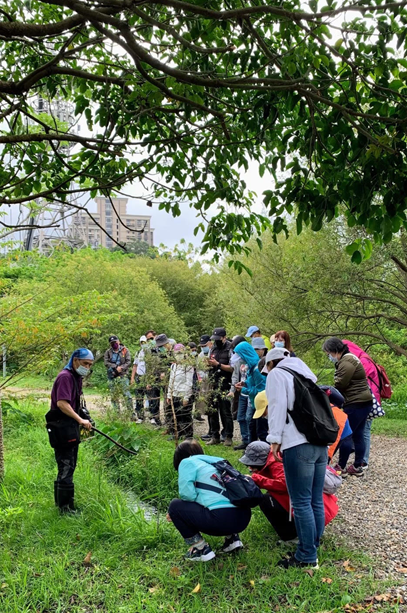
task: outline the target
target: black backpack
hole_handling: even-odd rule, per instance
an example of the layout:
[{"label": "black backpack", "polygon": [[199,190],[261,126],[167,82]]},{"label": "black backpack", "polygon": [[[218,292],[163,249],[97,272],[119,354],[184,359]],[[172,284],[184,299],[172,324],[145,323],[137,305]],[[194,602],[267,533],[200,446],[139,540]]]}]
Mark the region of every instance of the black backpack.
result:
[{"label": "black backpack", "polygon": [[334,417],[330,403],[327,394],[309,379],[285,367],[278,366],[293,375],[294,381],[294,385],[295,399],[293,408],[287,412],[293,420],[298,431],[304,435],[309,443],[316,445],[323,446],[329,445],[335,442],[337,438],[339,427]]},{"label": "black backpack", "polygon": [[215,474],[211,477],[219,483],[219,487],[209,485],[204,483],[196,482],[195,485],[198,489],[204,489],[218,493],[228,498],[231,503],[237,507],[244,508],[253,508],[259,505],[264,496],[259,488],[250,477],[239,472],[237,469],[233,468],[227,460],[222,460],[211,465],[221,474],[219,476]]}]

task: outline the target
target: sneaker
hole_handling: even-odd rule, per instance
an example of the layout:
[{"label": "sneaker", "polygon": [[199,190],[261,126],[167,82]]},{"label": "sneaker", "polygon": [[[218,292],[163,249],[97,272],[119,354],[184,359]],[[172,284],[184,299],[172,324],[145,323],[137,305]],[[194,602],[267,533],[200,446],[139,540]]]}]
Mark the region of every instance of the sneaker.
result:
[{"label": "sneaker", "polygon": [[243,548],[243,544],[240,539],[239,534],[234,534],[229,537],[226,537],[224,542],[220,550],[223,553],[229,553],[233,551],[238,550]]},{"label": "sneaker", "polygon": [[189,550],[185,556],[185,560],[194,561],[206,562],[211,560],[215,558],[215,554],[208,543],[202,549],[198,549],[195,547]]},{"label": "sneaker", "polygon": [[368,470],[369,466],[368,463],[363,462],[361,466],[362,470],[364,471]]},{"label": "sneaker", "polygon": [[291,556],[290,558],[286,558],[282,559],[278,562],[277,566],[287,569],[292,568],[318,569],[319,569],[318,558],[315,563],[311,563],[301,562],[294,557],[296,556]]},{"label": "sneaker", "polygon": [[207,440],[207,445],[219,445],[221,442],[222,441],[218,438],[211,438],[208,442]]},{"label": "sneaker", "polygon": [[234,446],[234,450],[245,450],[247,446],[247,444],[243,442],[242,443],[236,446]]},{"label": "sneaker", "polygon": [[224,443],[223,441],[224,446],[232,446],[233,442],[232,439],[227,437],[226,439],[225,437]]},{"label": "sneaker", "polygon": [[206,440],[211,440],[212,436],[211,434],[206,434],[201,436],[201,440],[208,441]]},{"label": "sneaker", "polygon": [[364,471],[362,467],[359,467],[357,468],[353,465],[351,465],[347,467],[347,474],[350,475],[359,477],[364,476]]},{"label": "sneaker", "polygon": [[289,546],[298,545],[299,543],[299,539],[298,537],[290,540],[279,540],[277,541],[277,545],[282,546],[280,545],[285,545]]},{"label": "sneaker", "polygon": [[135,423],[138,424],[142,424],[144,420],[140,418],[136,420]]},{"label": "sneaker", "polygon": [[338,475],[342,477],[342,478],[346,478],[347,476],[347,470],[346,468],[342,468],[339,464],[336,464],[336,465],[332,467]]}]

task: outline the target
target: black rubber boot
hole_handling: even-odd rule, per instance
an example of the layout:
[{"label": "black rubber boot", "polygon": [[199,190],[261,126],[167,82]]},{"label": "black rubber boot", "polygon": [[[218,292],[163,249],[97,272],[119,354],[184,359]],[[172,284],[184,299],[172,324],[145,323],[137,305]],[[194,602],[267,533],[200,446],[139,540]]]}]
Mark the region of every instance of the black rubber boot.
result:
[{"label": "black rubber boot", "polygon": [[61,514],[74,514],[80,512],[79,510],[75,508],[74,501],[74,484],[69,484],[57,483],[57,499],[59,510]]}]

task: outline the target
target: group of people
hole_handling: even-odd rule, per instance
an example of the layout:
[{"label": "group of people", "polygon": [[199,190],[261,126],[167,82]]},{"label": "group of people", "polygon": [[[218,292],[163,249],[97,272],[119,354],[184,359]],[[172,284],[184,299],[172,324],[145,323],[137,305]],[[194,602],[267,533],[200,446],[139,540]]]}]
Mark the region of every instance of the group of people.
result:
[{"label": "group of people", "polygon": [[[109,379],[121,387],[137,422],[143,422],[145,396],[148,400],[152,424],[160,425],[160,400],[163,395],[165,424],[170,435],[185,439],[177,445],[174,455],[174,467],[179,477],[179,497],[171,502],[167,516],[183,537],[189,548],[186,558],[196,561],[208,561],[216,555],[202,534],[226,537],[221,551],[228,553],[243,546],[239,535],[250,523],[251,509],[234,506],[219,486],[214,487],[217,470],[213,465],[223,459],[205,454],[201,444],[193,438],[193,403],[202,411],[198,396],[204,390],[209,433],[201,437],[207,445],[232,445],[234,412],[239,425],[241,441],[234,449],[245,452],[239,461],[250,469],[252,480],[266,492],[260,503],[261,510],[273,526],[281,539],[296,544],[296,552],[280,561],[281,567],[318,567],[317,552],[325,526],[337,513],[337,499],[327,486],[332,477],[363,476],[368,465],[370,446],[370,430],[374,402],[380,402],[380,386],[373,377],[367,377],[365,368],[353,344],[335,337],[325,340],[322,349],[335,367],[334,386],[321,386],[327,396],[338,427],[336,441],[330,446],[311,443],[297,427],[292,416],[295,399],[295,378],[316,384],[317,377],[302,360],[295,355],[288,332],[281,330],[267,339],[257,326],[250,326],[245,335],[228,339],[225,328],[216,328],[211,335],[203,335],[199,342],[200,351],[194,342],[184,345],[151,330],[140,338],[141,348],[135,357],[129,383],[136,383],[134,406],[129,385],[123,382],[130,368],[130,353],[117,336],[110,337],[110,347],[104,356]],[[78,349],[56,379],[51,395],[51,415],[72,419],[85,428],[91,428],[90,422],[79,415],[81,382],[93,363],[93,355],[86,349]],[[66,510],[73,510],[73,476],[77,455],[77,451],[55,450],[58,472],[55,503]],[[349,456],[354,451],[354,462],[349,465]],[[331,459],[339,448],[338,461]]]}]

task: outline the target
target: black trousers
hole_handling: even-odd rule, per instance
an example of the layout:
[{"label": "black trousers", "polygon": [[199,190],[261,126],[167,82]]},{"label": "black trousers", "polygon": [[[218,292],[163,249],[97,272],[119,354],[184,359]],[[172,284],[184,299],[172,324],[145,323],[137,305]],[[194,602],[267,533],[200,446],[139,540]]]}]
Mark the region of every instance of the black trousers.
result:
[{"label": "black trousers", "polygon": [[56,481],[57,484],[72,485],[73,483],[73,477],[77,462],[78,450],[79,445],[73,445],[73,446],[64,448],[54,449],[55,457],[58,468],[58,473]]},{"label": "black trousers", "polygon": [[292,517],[290,522],[289,519],[289,514],[271,494],[266,494],[259,505],[262,511],[277,533],[281,540],[286,541],[294,539],[297,537],[297,532],[294,519]]},{"label": "black trousers", "polygon": [[[193,438],[193,417],[192,412],[194,399],[192,397],[185,407],[183,403],[183,398],[179,397],[173,397],[172,401],[176,419],[178,436],[183,436],[187,438]],[[175,434],[175,425],[171,402],[166,405],[166,422],[168,430],[171,434]]]},{"label": "black trousers", "polygon": [[249,429],[250,443],[258,440],[265,442],[268,434],[268,420],[262,416],[261,418],[255,419],[252,418],[250,424]]},{"label": "black trousers", "polygon": [[170,504],[168,512],[174,525],[180,533],[185,539],[190,538],[201,532],[214,536],[228,536],[243,531],[249,524],[251,517],[251,510],[235,507],[210,510],[195,502],[191,502],[178,499],[174,499]]},{"label": "black trousers", "polygon": [[160,407],[160,398],[161,390],[159,386],[155,386],[145,392],[149,401],[149,411],[153,417],[159,417]]},{"label": "black trousers", "polygon": [[233,420],[230,399],[226,397],[226,393],[220,390],[214,392],[208,414],[209,426],[212,437],[216,439],[220,438],[220,420],[221,418],[223,429],[224,438],[233,438]]}]

